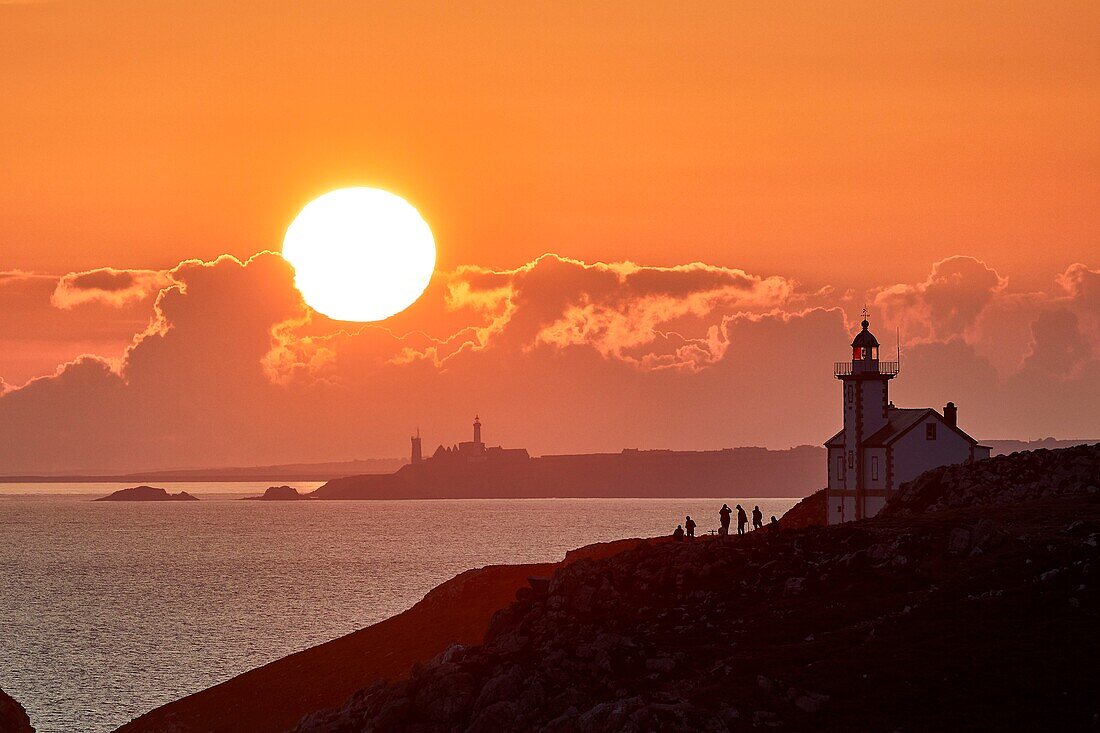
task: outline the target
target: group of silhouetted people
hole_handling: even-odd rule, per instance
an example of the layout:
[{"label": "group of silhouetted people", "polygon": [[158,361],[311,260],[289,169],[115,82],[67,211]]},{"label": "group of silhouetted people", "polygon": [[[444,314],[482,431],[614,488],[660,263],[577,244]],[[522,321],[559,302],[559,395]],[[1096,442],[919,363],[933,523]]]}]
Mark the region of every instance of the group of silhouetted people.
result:
[{"label": "group of silhouetted people", "polygon": [[[682,541],[686,538],[695,538],[696,523],[690,516],[686,516],[684,525],[678,525],[672,536],[674,541]],[[733,512],[726,503],[719,511],[720,519],[720,528],[718,534],[722,536],[728,536]],[[738,531],[738,535],[744,535],[749,521],[748,515],[740,504],[736,505]],[[752,522],[754,530],[763,528],[763,515],[758,505],[752,510]],[[778,531],[778,519],[773,515],[770,520],[773,533]]]}]

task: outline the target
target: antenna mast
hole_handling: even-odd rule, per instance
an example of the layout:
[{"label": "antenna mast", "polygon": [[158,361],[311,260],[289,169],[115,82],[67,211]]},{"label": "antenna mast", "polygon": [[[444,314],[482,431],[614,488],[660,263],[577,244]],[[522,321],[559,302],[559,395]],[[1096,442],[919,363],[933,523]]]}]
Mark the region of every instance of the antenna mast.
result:
[{"label": "antenna mast", "polygon": [[896,326],[896,333],[897,355],[898,371],[900,374],[900,326]]}]

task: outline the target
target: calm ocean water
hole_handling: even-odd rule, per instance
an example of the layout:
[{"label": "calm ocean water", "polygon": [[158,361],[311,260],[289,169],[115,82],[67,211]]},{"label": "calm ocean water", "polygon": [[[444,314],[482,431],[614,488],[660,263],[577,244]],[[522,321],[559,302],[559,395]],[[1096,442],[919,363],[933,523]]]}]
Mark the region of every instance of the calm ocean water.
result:
[{"label": "calm ocean water", "polygon": [[[687,512],[697,519],[700,533],[717,525],[720,502],[712,499],[642,500],[538,500],[335,502],[249,502],[237,500],[241,491],[260,492],[266,484],[160,484],[199,495],[204,501],[175,503],[94,503],[89,500],[121,487],[107,484],[57,485],[0,485],[0,686],[25,705],[40,733],[88,733],[107,731],[151,709],[308,646],[346,634],[409,608],[434,586],[468,568],[490,564],[558,560],[569,549],[597,541],[669,533]],[[766,517],[784,512],[796,500],[742,499],[744,506],[760,505]],[[297,483],[302,490],[317,484]]]}]

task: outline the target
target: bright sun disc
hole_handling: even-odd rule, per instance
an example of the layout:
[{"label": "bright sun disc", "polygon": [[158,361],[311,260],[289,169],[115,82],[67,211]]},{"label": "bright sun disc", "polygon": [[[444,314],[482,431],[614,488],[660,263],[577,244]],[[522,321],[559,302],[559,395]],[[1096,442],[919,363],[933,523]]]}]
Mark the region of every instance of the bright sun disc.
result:
[{"label": "bright sun disc", "polygon": [[295,268],[295,285],[311,308],[333,319],[352,321],[379,321],[400,312],[416,301],[427,287],[434,271],[436,256],[434,240],[429,226],[414,207],[400,197],[380,189],[357,187],[339,189],[323,195],[306,205],[287,229],[282,248],[283,257]]}]

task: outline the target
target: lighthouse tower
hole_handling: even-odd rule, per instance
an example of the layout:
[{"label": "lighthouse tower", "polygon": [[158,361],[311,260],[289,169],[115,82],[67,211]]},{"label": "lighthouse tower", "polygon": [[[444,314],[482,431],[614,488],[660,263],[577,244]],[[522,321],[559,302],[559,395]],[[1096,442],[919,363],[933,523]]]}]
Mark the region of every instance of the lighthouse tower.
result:
[{"label": "lighthouse tower", "polygon": [[836,456],[836,466],[830,466],[831,483],[836,488],[828,493],[840,499],[840,516],[830,516],[831,521],[846,521],[875,515],[886,497],[874,497],[869,507],[865,447],[867,439],[885,427],[889,420],[890,402],[888,392],[889,381],[898,374],[898,361],[884,362],[879,360],[879,342],[869,330],[866,314],[852,343],[852,357],[850,362],[839,362],[834,365],[834,376],[842,383],[843,419],[843,454]]},{"label": "lighthouse tower", "polygon": [[422,443],[419,428],[417,428],[415,435],[411,437],[411,464],[416,465],[422,463],[423,459],[422,448]]},{"label": "lighthouse tower", "polygon": [[475,415],[475,419],[473,423],[473,442],[475,446],[483,448],[483,444],[481,436],[481,423],[478,415]]}]

